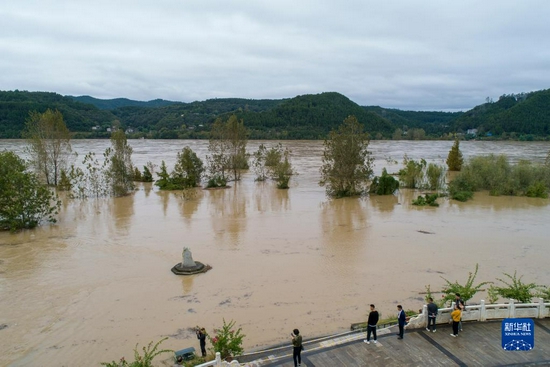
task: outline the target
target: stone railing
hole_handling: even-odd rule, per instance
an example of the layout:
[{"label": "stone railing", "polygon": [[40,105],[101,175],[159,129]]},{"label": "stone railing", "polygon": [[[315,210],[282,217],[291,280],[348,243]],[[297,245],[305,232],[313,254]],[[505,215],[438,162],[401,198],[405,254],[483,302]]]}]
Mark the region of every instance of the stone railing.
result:
[{"label": "stone railing", "polygon": [[[483,321],[508,318],[541,318],[550,317],[550,303],[545,303],[542,298],[536,303],[516,303],[511,299],[509,303],[491,304],[486,304],[483,299],[479,305],[467,305],[462,313],[462,321]],[[410,329],[421,328],[425,328],[427,324],[427,305],[424,305],[421,314],[410,319],[406,328]],[[453,308],[440,308],[436,320],[436,324],[444,324],[449,322]]]}]

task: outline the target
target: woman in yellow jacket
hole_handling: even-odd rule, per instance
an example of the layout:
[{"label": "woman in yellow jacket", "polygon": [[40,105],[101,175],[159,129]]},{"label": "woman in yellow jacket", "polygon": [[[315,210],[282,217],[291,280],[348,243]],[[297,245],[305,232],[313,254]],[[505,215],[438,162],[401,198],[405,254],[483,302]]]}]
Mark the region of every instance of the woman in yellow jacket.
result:
[{"label": "woman in yellow jacket", "polygon": [[461,317],[461,311],[459,307],[455,305],[454,310],[451,314],[452,322],[453,333],[449,335],[456,337],[458,336],[459,321],[460,323]]}]

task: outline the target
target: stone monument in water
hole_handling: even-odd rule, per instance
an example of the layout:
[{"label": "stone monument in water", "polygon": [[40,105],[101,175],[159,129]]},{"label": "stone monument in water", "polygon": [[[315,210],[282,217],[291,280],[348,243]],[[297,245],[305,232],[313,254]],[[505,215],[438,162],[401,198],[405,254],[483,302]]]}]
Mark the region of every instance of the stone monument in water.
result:
[{"label": "stone monument in water", "polygon": [[211,267],[200,262],[193,260],[191,251],[188,247],[184,247],[182,254],[182,262],[177,264],[171,269],[174,274],[181,275],[190,275],[205,272],[211,269]]}]

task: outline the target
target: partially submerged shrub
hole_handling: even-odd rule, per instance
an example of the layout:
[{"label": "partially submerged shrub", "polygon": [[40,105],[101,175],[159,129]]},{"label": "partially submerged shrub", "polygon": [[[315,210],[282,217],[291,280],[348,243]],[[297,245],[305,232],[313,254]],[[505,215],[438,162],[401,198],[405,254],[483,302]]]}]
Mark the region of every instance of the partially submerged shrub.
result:
[{"label": "partially submerged shrub", "polygon": [[399,181],[392,176],[388,174],[386,169],[384,167],[382,173],[380,177],[376,176],[373,180],[370,187],[369,192],[379,195],[392,195],[395,191],[399,189]]},{"label": "partially submerged shrub", "polygon": [[425,194],[425,196],[420,196],[415,200],[413,200],[412,204],[418,206],[426,206],[426,205],[438,207],[439,205],[436,201],[437,197],[438,199],[438,194]]}]

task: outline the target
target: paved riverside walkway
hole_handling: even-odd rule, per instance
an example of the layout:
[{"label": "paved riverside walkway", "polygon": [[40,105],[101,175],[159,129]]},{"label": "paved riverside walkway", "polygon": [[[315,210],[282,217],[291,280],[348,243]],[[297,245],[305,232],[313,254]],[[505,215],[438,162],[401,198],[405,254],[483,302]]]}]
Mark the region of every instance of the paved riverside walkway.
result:
[{"label": "paved riverside walkway", "polygon": [[[302,355],[302,366],[307,367],[372,366],[550,366],[550,318],[535,320],[535,348],[531,351],[506,351],[501,348],[501,320],[482,322],[463,323],[463,331],[456,339],[450,335],[451,329],[449,325],[438,325],[436,333],[428,332],[424,329],[405,331],[404,340],[397,340],[395,327],[379,330],[377,345],[372,342],[368,345],[364,343],[365,333],[355,334],[309,343],[305,339]],[[289,346],[284,348],[278,348],[247,357],[246,361],[256,361],[260,366],[279,367],[293,367],[292,348]],[[238,359],[242,363],[246,360]]]}]

